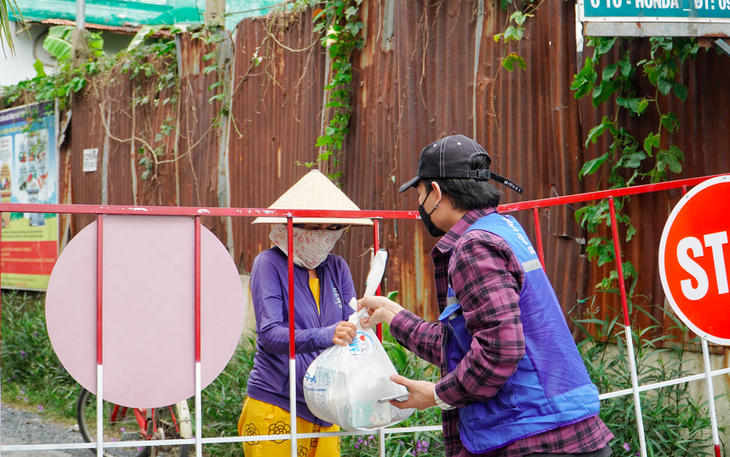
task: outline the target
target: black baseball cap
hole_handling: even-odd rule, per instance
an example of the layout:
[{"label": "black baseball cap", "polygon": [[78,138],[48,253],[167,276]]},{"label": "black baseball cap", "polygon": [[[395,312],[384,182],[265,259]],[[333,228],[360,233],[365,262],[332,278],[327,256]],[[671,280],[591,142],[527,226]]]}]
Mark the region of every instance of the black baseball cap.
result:
[{"label": "black baseball cap", "polygon": [[[458,134],[445,137],[425,147],[420,154],[417,175],[399,188],[399,192],[404,192],[410,188],[416,186],[419,180],[423,178],[438,179],[463,179],[492,180],[502,184],[521,194],[524,189],[511,181],[489,170],[491,158],[485,149],[475,141],[463,135]],[[471,170],[472,160],[478,156],[487,156],[487,169]]]}]

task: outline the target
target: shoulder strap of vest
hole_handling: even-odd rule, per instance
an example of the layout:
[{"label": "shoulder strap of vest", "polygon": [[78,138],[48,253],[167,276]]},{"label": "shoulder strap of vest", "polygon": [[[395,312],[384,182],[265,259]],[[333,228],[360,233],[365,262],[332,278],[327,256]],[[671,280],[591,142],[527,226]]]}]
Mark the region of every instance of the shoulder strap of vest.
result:
[{"label": "shoulder strap of vest", "polygon": [[474,230],[480,230],[487,231],[504,239],[516,255],[525,272],[528,272],[542,267],[536,252],[533,247],[527,235],[524,231],[521,226],[512,216],[504,215],[495,212],[487,215],[479,219],[468,228],[465,233]]}]

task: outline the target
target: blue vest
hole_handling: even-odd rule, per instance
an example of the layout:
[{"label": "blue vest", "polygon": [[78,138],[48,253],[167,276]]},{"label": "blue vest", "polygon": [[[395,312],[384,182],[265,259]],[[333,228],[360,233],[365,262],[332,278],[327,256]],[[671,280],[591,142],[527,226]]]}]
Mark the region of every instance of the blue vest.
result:
[{"label": "blue vest", "polygon": [[[599,410],[598,390],[590,379],[563,316],[561,307],[537,256],[525,232],[513,217],[492,213],[475,222],[467,231],[482,230],[495,234],[507,242],[525,271],[524,283],[519,299],[526,354],[518,364],[516,372],[507,380],[494,397],[486,402],[475,402],[458,410],[460,437],[466,449],[473,453],[483,453],[498,449],[524,438],[578,422],[598,414]],[[466,327],[460,304],[450,285],[447,296],[448,304],[438,321],[447,326],[449,335],[446,344],[447,372],[453,371],[469,350],[472,338]]]}]

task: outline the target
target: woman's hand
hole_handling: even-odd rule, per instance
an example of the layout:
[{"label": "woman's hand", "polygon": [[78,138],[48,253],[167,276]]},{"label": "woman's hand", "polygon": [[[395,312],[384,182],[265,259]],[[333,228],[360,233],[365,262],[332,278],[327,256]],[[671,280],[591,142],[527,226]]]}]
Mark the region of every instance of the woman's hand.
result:
[{"label": "woman's hand", "polygon": [[345,321],[341,321],[337,326],[333,338],[333,343],[343,346],[346,346],[352,342],[356,335],[356,328],[355,324]]},{"label": "woman's hand", "polygon": [[368,317],[362,319],[361,323],[365,328],[374,326],[382,322],[386,322],[389,326],[395,315],[403,309],[400,305],[382,296],[370,296],[358,300],[358,311],[363,308],[367,308]]}]

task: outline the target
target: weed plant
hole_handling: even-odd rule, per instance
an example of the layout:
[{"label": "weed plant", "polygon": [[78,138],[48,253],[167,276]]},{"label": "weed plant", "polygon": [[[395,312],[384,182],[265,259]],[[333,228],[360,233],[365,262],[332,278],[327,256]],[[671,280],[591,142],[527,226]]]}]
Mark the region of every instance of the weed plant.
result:
[{"label": "weed plant", "polygon": [[[707,402],[693,397],[688,382],[641,393],[640,397],[648,457],[697,457],[714,455],[710,421]],[[587,319],[574,321],[586,338],[578,345],[591,378],[601,393],[632,389],[624,326],[617,324],[619,317],[599,319],[592,315]],[[653,324],[638,331],[632,325],[632,331],[639,386],[664,381],[694,374],[686,367],[691,364],[686,357],[683,341],[688,329],[671,312],[666,312],[682,335],[679,339],[671,335],[651,336],[663,327],[659,320],[642,309],[637,308],[652,319]],[[613,455],[629,457],[640,455],[640,449],[634,398],[632,394],[601,401],[600,417],[615,436],[611,444]],[[590,332],[586,329],[591,324],[595,330]]]},{"label": "weed plant", "polygon": [[46,328],[44,307],[45,293],[10,291],[2,292],[2,349],[0,353],[0,364],[2,368],[2,401],[11,403],[45,413],[50,412],[60,418],[70,420],[75,419],[75,404],[80,387],[61,364],[50,343]]},{"label": "weed plant", "polygon": [[[243,343],[239,345],[232,359],[224,370],[213,383],[202,391],[203,421],[204,426],[203,437],[209,437],[238,436],[237,426],[246,393],[249,374],[253,366],[253,361],[255,353],[255,338],[247,337]],[[240,443],[224,443],[224,444],[205,445],[205,451],[213,456],[223,456],[244,455]]]}]

